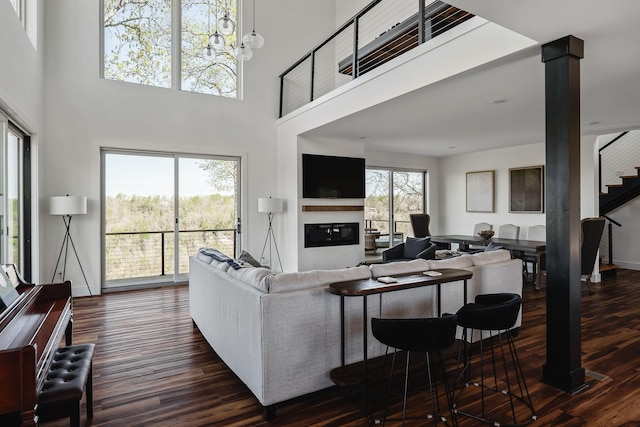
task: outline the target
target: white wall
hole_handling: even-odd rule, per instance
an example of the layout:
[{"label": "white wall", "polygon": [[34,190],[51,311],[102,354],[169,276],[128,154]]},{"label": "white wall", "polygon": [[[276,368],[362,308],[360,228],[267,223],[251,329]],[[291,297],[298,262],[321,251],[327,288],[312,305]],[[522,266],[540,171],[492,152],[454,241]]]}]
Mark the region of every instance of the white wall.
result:
[{"label": "white wall", "polygon": [[[46,276],[53,271],[63,232],[59,219],[46,216],[47,196],[63,194],[86,195],[89,200],[89,214],[74,219],[74,239],[93,292],[99,292],[101,278],[100,255],[100,147],[106,147],[188,153],[215,154],[242,156],[243,177],[243,248],[259,256],[267,226],[266,215],[257,213],[257,197],[275,196],[277,163],[275,122],[278,110],[279,84],[278,75],[334,28],[334,5],[310,0],[270,0],[268,8],[257,5],[257,22],[275,22],[280,16],[287,18],[287,26],[266,25],[257,29],[265,38],[265,45],[244,67],[244,101],[100,79],[99,2],[58,0],[47,3],[45,96],[46,126],[47,143],[42,146],[40,207],[42,230],[42,268]],[[76,295],[86,294],[85,284],[78,270],[69,265]]]}]

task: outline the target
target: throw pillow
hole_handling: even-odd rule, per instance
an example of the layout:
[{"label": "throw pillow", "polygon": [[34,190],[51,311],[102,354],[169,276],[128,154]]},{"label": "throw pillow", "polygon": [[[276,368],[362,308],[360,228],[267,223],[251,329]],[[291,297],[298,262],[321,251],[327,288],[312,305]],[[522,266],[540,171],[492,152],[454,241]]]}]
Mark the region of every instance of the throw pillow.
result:
[{"label": "throw pillow", "polygon": [[243,250],[238,258],[238,259],[247,263],[255,267],[261,267],[261,265],[252,255],[247,252]]},{"label": "throw pillow", "polygon": [[404,252],[403,257],[407,259],[415,259],[418,254],[430,246],[430,237],[421,238],[407,237],[404,248]]},{"label": "throw pillow", "polygon": [[501,245],[497,244],[493,242],[491,242],[486,246],[485,251],[486,252],[488,252],[502,249],[505,248]]}]

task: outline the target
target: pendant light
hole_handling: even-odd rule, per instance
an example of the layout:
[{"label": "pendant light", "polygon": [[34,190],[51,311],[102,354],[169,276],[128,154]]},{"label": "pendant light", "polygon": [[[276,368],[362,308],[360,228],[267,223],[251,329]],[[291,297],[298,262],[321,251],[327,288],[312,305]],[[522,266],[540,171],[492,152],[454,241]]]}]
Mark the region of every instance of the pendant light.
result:
[{"label": "pendant light", "polygon": [[251,33],[248,33],[243,36],[243,41],[244,45],[252,50],[257,50],[261,48],[264,44],[264,38],[260,34],[256,33],[255,28],[255,0],[252,0],[253,10],[253,24]]},{"label": "pendant light", "polygon": [[[209,45],[213,47],[216,50],[222,50],[225,46],[225,41],[224,37],[220,35],[216,25],[216,28],[214,34],[210,35],[209,38]],[[218,0],[214,0],[216,1],[216,8],[215,17],[217,21],[218,13]]]},{"label": "pendant light", "polygon": [[[210,42],[209,42],[207,46],[203,49],[202,54],[204,60],[208,62],[212,62],[216,60],[217,55]],[[211,21],[210,16],[211,18],[211,6],[209,1],[207,13],[208,17],[208,22],[207,33],[210,34]]]},{"label": "pendant light", "polygon": [[247,61],[251,59],[253,54],[252,50],[243,43],[235,50],[235,57],[240,61]]},{"label": "pendant light", "polygon": [[[217,24],[217,28],[218,32],[224,36],[228,36],[233,34],[235,29],[235,24],[229,16],[228,6],[225,10],[223,17],[218,20]],[[225,4],[226,7],[226,1]]]},{"label": "pendant light", "polygon": [[210,43],[209,45],[203,49],[202,54],[202,55],[205,60],[209,62],[213,62],[215,61],[217,56],[215,50]]}]

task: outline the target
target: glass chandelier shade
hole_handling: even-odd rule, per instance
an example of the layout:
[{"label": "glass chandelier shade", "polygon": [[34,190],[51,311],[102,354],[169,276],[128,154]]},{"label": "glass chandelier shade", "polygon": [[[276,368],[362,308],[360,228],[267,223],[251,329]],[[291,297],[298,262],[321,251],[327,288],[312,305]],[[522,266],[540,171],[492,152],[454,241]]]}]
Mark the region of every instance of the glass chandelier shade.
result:
[{"label": "glass chandelier shade", "polygon": [[243,43],[235,50],[235,58],[241,61],[246,61],[250,60],[253,54],[252,50]]},{"label": "glass chandelier shade", "polygon": [[243,36],[243,41],[244,45],[248,47],[252,50],[257,50],[261,48],[264,44],[264,38],[259,34],[252,30],[252,32],[248,33]]},{"label": "glass chandelier shade", "polygon": [[216,32],[209,37],[209,45],[213,47],[216,50],[220,50],[224,48],[225,46],[225,39],[219,34],[217,30],[216,31]]},{"label": "glass chandelier shade", "polygon": [[203,49],[202,54],[203,57],[206,61],[211,62],[215,61],[217,56],[214,48],[213,48],[211,44],[208,45]]},{"label": "glass chandelier shade", "polygon": [[235,24],[229,16],[228,11],[225,11],[223,17],[218,20],[217,26],[218,32],[224,36],[228,36],[233,34],[235,29]]}]

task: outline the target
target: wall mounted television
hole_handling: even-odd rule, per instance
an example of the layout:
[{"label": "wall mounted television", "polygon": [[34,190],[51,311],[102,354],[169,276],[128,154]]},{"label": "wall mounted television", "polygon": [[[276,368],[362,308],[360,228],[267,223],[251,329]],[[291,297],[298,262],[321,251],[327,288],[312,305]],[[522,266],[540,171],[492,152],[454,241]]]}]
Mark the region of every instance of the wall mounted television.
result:
[{"label": "wall mounted television", "polygon": [[317,155],[311,154],[302,154],[303,198],[365,198],[365,160],[361,158]]}]

